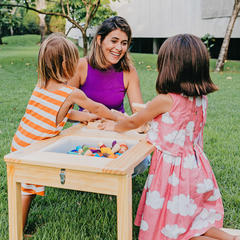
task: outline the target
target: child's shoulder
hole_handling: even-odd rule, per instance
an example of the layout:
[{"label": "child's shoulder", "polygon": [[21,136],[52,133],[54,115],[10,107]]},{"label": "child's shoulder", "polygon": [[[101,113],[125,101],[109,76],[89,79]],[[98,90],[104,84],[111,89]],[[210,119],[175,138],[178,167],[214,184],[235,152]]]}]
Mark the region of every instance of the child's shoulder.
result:
[{"label": "child's shoulder", "polygon": [[77,88],[67,85],[64,87],[63,86],[63,90],[64,88],[68,89],[72,90],[72,91],[76,89]]},{"label": "child's shoulder", "polygon": [[85,99],[87,97],[85,93],[80,89],[73,87],[69,87],[72,89],[73,89],[71,93],[70,98],[74,99],[78,98],[76,99]]},{"label": "child's shoulder", "polygon": [[191,102],[195,99],[201,99],[207,96],[199,96],[197,97],[189,96],[182,94],[173,93],[169,93],[174,100],[177,99],[175,100],[179,100],[186,101],[186,100]]},{"label": "child's shoulder", "polygon": [[171,95],[172,94],[166,93],[168,94],[161,94],[161,93],[157,95],[151,102],[156,102],[156,103],[160,102],[162,104],[166,103],[170,103],[171,104],[173,99]]},{"label": "child's shoulder", "polygon": [[62,86],[59,88],[47,89],[43,87],[41,87],[38,85],[34,88],[33,95],[35,91],[35,94],[40,94],[44,96],[52,96],[53,98],[57,96],[57,95],[65,97],[69,96],[73,91],[74,91],[75,87],[67,86],[69,85]]}]

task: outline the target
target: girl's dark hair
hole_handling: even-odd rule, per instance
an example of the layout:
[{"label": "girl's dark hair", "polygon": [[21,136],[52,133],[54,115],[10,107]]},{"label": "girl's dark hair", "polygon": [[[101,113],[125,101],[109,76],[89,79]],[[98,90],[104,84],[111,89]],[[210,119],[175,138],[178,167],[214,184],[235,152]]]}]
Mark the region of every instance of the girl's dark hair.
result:
[{"label": "girl's dark hair", "polygon": [[187,96],[199,96],[206,95],[210,93],[218,90],[218,88],[212,81],[210,77],[209,70],[209,53],[206,47],[202,41],[197,37],[193,35],[187,34],[180,34],[167,39],[159,49],[157,64],[159,74],[157,78],[156,87],[157,92],[165,94],[170,93],[183,94]]},{"label": "girl's dark hair", "polygon": [[[107,68],[106,63],[107,62],[103,53],[102,50],[101,46],[98,45],[97,40],[97,36],[100,35],[101,37],[101,43],[109,33],[115,30],[119,29],[125,33],[127,35],[128,39],[128,50],[130,45],[132,32],[130,27],[127,21],[123,18],[119,16],[115,16],[107,19],[100,25],[92,41],[91,46],[91,48],[88,57],[89,64],[94,68],[101,69],[105,69]],[[125,54],[114,67],[117,71],[130,71],[130,66],[133,65],[129,52],[129,50]]]}]

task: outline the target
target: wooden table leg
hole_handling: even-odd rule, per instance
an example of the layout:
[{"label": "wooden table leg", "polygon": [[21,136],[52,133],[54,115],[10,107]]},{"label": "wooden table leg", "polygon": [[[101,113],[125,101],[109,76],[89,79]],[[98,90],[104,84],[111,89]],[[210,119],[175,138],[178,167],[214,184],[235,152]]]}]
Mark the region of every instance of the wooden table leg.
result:
[{"label": "wooden table leg", "polygon": [[7,169],[8,189],[8,199],[9,219],[9,240],[23,240],[22,221],[22,216],[21,195],[21,183],[16,182],[14,176],[15,171],[15,167],[8,164]]},{"label": "wooden table leg", "polygon": [[118,235],[118,240],[132,240],[132,177],[131,175],[127,177],[119,177],[118,185],[117,206],[117,215]]}]

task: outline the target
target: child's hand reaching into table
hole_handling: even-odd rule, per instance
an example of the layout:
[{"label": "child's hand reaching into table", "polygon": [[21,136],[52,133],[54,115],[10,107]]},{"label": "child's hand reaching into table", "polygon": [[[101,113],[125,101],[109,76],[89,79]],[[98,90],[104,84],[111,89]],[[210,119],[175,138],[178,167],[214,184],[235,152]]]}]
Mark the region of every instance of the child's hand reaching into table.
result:
[{"label": "child's hand reaching into table", "polygon": [[114,131],[115,127],[118,123],[114,121],[109,120],[105,120],[105,121],[99,124],[98,127],[99,130]]},{"label": "child's hand reaching into table", "polygon": [[85,123],[83,124],[88,124],[88,122],[93,122],[95,120],[101,119],[101,117],[95,114],[89,112],[89,111],[85,109],[82,111],[82,115],[83,113],[85,117],[81,122]]},{"label": "child's hand reaching into table", "polygon": [[86,113],[87,117],[88,115],[88,121],[87,119],[86,123],[89,122],[93,122],[95,120],[101,119],[101,117],[95,114],[89,112],[88,110],[84,109],[83,112]]},{"label": "child's hand reaching into table", "polygon": [[124,115],[122,112],[112,109],[111,110],[116,116],[117,117],[115,121],[117,122],[122,121],[128,116]]}]

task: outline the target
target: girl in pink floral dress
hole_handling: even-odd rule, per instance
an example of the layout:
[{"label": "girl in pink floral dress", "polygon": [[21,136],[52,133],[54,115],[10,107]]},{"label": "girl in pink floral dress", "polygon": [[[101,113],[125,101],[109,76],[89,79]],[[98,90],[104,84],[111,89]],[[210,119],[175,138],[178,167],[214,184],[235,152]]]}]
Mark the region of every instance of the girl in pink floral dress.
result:
[{"label": "girl in pink floral dress", "polygon": [[137,128],[144,123],[153,119],[151,129],[148,134],[147,140],[155,146],[148,177],[142,194],[135,221],[135,225],[140,226],[139,240],[167,240],[174,239],[185,240],[189,239],[194,240],[239,240],[240,236],[232,236],[220,230],[223,225],[223,219],[224,211],[220,191],[208,160],[203,151],[203,131],[206,120],[207,100],[206,95],[219,89],[212,81],[209,74],[209,55],[207,49],[200,39],[192,35],[185,34],[175,36],[167,39],[160,49],[157,63],[159,72],[156,85],[156,89],[159,95],[150,102],[145,109],[136,115],[132,116],[119,123],[113,122],[104,122],[99,127],[106,130],[125,131]]}]

